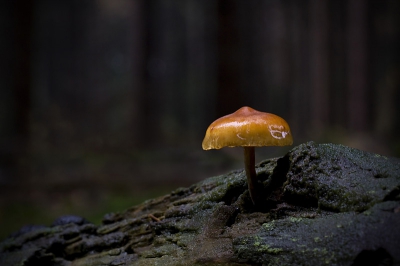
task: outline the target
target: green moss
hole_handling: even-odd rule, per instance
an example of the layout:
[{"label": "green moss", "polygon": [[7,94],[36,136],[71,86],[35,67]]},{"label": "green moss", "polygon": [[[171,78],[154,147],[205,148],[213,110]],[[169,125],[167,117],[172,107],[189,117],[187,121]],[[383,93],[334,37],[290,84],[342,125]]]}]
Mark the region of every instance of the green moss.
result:
[{"label": "green moss", "polygon": [[371,210],[367,210],[363,212],[363,214],[369,216],[367,215],[371,215]]},{"label": "green moss", "polygon": [[281,248],[273,248],[268,245],[262,245],[256,250],[260,252],[265,252],[270,254],[273,255],[277,255],[283,251],[283,249]]},{"label": "green moss", "polygon": [[302,218],[294,217],[290,217],[289,220],[294,223],[298,223],[302,221],[304,219]]},{"label": "green moss", "polygon": [[266,223],[262,224],[262,226],[265,230],[269,231],[274,230],[275,226],[275,222],[273,219],[273,221]]}]

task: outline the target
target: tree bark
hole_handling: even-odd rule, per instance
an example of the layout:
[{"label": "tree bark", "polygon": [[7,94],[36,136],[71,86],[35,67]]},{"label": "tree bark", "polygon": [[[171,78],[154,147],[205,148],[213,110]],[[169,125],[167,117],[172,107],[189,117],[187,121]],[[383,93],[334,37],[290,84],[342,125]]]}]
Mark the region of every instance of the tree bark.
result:
[{"label": "tree bark", "polygon": [[400,160],[364,152],[341,145],[327,144],[317,144],[310,142],[296,147],[283,157],[263,161],[257,165],[258,178],[262,183],[262,191],[268,199],[263,210],[254,209],[248,192],[244,170],[239,170],[216,177],[212,177],[190,187],[178,189],[165,196],[149,200],[124,212],[106,214],[101,225],[94,225],[79,217],[68,216],[57,219],[51,227],[39,226],[25,227],[0,243],[0,265],[7,265],[262,265],[366,265],[366,261],[374,259],[375,265],[386,263],[390,265],[400,263],[400,230],[398,226],[400,222]]}]

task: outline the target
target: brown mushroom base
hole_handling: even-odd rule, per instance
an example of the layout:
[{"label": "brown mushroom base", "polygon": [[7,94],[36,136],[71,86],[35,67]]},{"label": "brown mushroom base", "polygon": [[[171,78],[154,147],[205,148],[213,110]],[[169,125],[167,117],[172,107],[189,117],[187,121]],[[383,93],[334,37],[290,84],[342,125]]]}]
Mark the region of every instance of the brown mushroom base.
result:
[{"label": "brown mushroom base", "polygon": [[254,205],[258,205],[256,204],[259,203],[259,194],[257,188],[257,177],[255,169],[255,148],[253,147],[244,147],[244,156],[245,168],[250,196]]}]

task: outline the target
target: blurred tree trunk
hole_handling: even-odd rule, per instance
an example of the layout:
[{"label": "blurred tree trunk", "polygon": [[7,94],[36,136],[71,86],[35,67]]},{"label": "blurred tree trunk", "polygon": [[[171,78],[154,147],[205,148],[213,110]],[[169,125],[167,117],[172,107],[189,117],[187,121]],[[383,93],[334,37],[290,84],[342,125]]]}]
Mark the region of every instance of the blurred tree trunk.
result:
[{"label": "blurred tree trunk", "polygon": [[311,109],[312,125],[317,135],[320,130],[322,130],[327,123],[329,108],[329,74],[328,41],[329,32],[328,23],[328,0],[310,0],[310,47],[311,51],[310,56],[311,86],[310,95],[312,100]]},{"label": "blurred tree trunk", "polygon": [[374,130],[380,138],[387,139],[397,134],[394,132],[400,132],[400,88],[400,53],[398,47],[400,47],[400,29],[392,25],[400,25],[399,8],[400,10],[400,1],[386,1],[384,3],[380,2],[373,2],[370,9],[373,13],[372,24],[372,35],[371,46],[374,47],[374,53],[371,61],[373,62],[371,72],[374,73],[373,86],[374,87],[373,94],[374,112],[373,116]]},{"label": "blurred tree trunk", "polygon": [[368,105],[368,97],[367,93],[368,89],[367,74],[368,56],[367,37],[367,6],[368,2],[363,0],[348,0],[347,19],[348,23],[347,40],[348,44],[347,57],[347,65],[348,71],[347,75],[348,81],[348,99],[347,104],[348,126],[349,130],[361,131],[367,129],[368,117],[367,107]]},{"label": "blurred tree trunk", "polygon": [[238,27],[239,20],[237,14],[237,1],[219,0],[218,3],[218,26],[217,30],[218,40],[218,57],[217,66],[218,72],[217,77],[218,89],[216,97],[216,103],[217,117],[228,114],[226,112],[233,112],[240,108],[242,96],[240,93],[240,85],[241,81],[240,64],[242,63],[240,60],[240,47],[239,45],[240,35]]},{"label": "blurred tree trunk", "polygon": [[342,108],[346,105],[345,100],[346,90],[347,92],[346,83],[346,68],[344,67],[346,64],[346,21],[345,12],[347,5],[347,0],[341,0],[339,1],[330,1],[329,10],[331,10],[330,25],[331,25],[330,32],[330,45],[329,49],[330,67],[330,83],[331,87],[330,90],[331,94],[330,101],[332,103],[330,113],[332,119],[331,124],[334,127],[346,127],[347,115],[346,108]]},{"label": "blurred tree trunk", "polygon": [[[139,135],[139,139],[138,146],[142,148],[148,147],[147,141],[155,138],[156,134],[155,132],[159,131],[159,123],[156,123],[157,119],[155,109],[160,110],[159,105],[160,104],[157,99],[157,94],[154,87],[156,87],[154,79],[156,79],[160,71],[160,67],[156,63],[156,59],[152,52],[157,42],[156,38],[156,34],[152,34],[152,30],[157,28],[152,16],[149,14],[154,14],[154,6],[156,5],[155,0],[145,1],[142,2],[143,14],[143,34],[142,59],[141,66],[143,73],[143,86],[140,88],[137,103],[139,107],[140,113],[138,113],[138,122],[136,131]],[[141,129],[144,127],[146,128],[145,130]]]},{"label": "blurred tree trunk", "polygon": [[0,9],[0,41],[1,39],[0,45],[1,56],[0,65],[0,129],[0,184],[9,181],[13,171],[12,164],[14,158],[11,158],[13,153],[13,146],[14,142],[13,137],[15,134],[14,118],[16,110],[13,102],[14,96],[14,83],[13,74],[14,70],[9,66],[12,66],[14,61],[13,49],[14,45],[13,19],[15,18],[13,12],[15,3],[8,1],[3,3]]},{"label": "blurred tree trunk", "polygon": [[310,54],[309,45],[309,39],[307,33],[307,27],[308,7],[301,2],[297,1],[293,1],[290,7],[289,20],[290,33],[289,33],[291,44],[290,48],[293,54],[293,62],[292,66],[290,90],[288,94],[290,97],[289,120],[290,118],[291,129],[299,135],[296,136],[305,135],[301,131],[301,129],[309,128],[310,124],[310,105],[311,101],[310,96],[310,80],[309,61],[308,59]]},{"label": "blurred tree trunk", "polygon": [[27,168],[23,160],[27,153],[29,142],[29,120],[31,101],[31,51],[32,23],[34,2],[28,0],[24,1],[17,1],[14,5],[14,12],[15,18],[14,23],[14,35],[15,33],[14,46],[15,56],[13,61],[14,91],[14,95],[15,103],[14,107],[15,113],[15,133],[16,131],[14,142],[14,160],[16,173],[18,177],[25,176]]},{"label": "blurred tree trunk", "polygon": [[291,11],[289,15],[289,22],[291,41],[291,48],[293,59],[293,68],[291,76],[291,80],[292,82],[290,86],[289,96],[291,97],[289,107],[290,105],[290,122],[292,130],[299,132],[307,132],[309,126],[306,121],[309,121],[310,113],[310,104],[312,100],[310,98],[310,79],[305,77],[310,77],[309,63],[309,59],[311,52],[309,48],[309,41],[307,37],[304,37],[307,26],[308,8],[309,7],[298,1],[294,1],[291,5]]},{"label": "blurred tree trunk", "polygon": [[130,125],[129,126],[131,134],[130,138],[135,146],[140,146],[144,136],[142,136],[148,132],[144,132],[139,125],[145,125],[147,124],[141,111],[144,109],[142,95],[145,91],[146,64],[147,60],[146,55],[146,14],[146,5],[147,0],[140,0],[138,1],[132,1],[132,11],[129,17],[131,24],[129,38],[130,47],[128,49],[129,57],[131,58],[132,70],[132,94],[129,95],[133,98],[129,101],[131,104],[130,112],[131,118]]},{"label": "blurred tree trunk", "polygon": [[[214,1],[192,0],[185,1],[186,21],[185,45],[187,50],[186,69],[186,84],[184,105],[186,110],[182,113],[184,120],[183,127],[189,129],[193,140],[197,140],[203,137],[204,132],[210,122],[206,120],[209,117],[215,117],[215,109],[216,79],[215,77],[217,69],[215,65],[216,49],[213,45],[216,39],[215,35],[216,19],[216,4]],[[194,145],[199,145],[199,142]]]},{"label": "blurred tree trunk", "polygon": [[285,4],[281,1],[273,1],[264,7],[266,16],[268,23],[267,27],[268,31],[266,35],[266,43],[269,51],[267,52],[268,72],[265,78],[269,79],[267,89],[267,95],[268,109],[270,112],[278,114],[285,117],[287,112],[285,106],[287,106],[287,91],[290,85],[290,81],[289,77],[291,73],[291,67],[288,62],[289,56],[289,47],[288,16],[287,18],[288,11],[287,4]]}]

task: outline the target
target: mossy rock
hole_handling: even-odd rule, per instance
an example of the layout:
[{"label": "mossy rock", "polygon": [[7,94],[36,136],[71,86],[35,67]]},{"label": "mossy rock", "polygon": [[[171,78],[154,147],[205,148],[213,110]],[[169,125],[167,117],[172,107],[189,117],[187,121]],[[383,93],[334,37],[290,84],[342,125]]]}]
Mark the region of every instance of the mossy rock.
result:
[{"label": "mossy rock", "polygon": [[400,160],[369,153],[339,145],[308,142],[296,147],[283,157],[263,161],[257,165],[257,173],[263,197],[262,204],[254,207],[248,194],[245,174],[242,169],[205,180],[188,188],[180,188],[165,196],[149,200],[124,212],[105,215],[102,225],[96,226],[79,217],[64,217],[58,220],[50,227],[25,227],[0,243],[0,265],[203,265],[400,265]]}]

